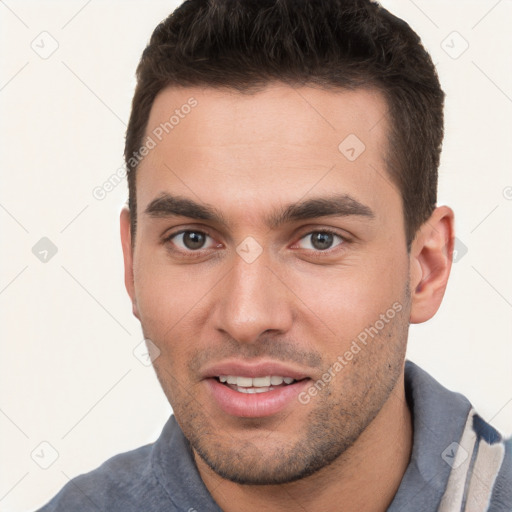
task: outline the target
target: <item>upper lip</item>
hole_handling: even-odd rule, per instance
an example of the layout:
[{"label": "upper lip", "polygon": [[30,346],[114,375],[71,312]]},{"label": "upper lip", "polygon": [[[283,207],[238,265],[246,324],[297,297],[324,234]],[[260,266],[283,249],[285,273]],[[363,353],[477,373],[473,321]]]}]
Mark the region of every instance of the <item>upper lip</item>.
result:
[{"label": "upper lip", "polygon": [[301,380],[309,377],[306,373],[293,367],[293,366],[284,364],[280,362],[267,361],[251,362],[236,360],[227,360],[207,366],[201,373],[201,377],[204,379],[218,377],[222,375],[230,376],[252,377],[250,378],[269,376],[274,376],[289,377],[297,380]]}]

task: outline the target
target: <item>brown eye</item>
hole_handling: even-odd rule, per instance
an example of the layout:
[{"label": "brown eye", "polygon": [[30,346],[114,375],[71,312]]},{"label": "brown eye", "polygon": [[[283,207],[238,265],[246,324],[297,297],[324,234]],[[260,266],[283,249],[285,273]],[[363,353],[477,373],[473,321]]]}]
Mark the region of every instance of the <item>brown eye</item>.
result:
[{"label": "brown eye", "polygon": [[213,239],[205,233],[200,231],[189,230],[187,231],[182,231],[168,237],[167,241],[172,243],[184,251],[195,251],[206,248],[213,243]]},{"label": "brown eye", "polygon": [[191,231],[183,233],[183,244],[189,249],[198,249],[202,248],[205,242],[206,238],[205,234],[198,232]]}]

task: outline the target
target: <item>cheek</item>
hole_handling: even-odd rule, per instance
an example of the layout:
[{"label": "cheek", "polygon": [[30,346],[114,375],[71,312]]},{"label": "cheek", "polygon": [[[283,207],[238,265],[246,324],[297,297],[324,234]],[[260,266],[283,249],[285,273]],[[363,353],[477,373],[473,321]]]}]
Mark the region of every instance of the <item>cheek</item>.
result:
[{"label": "cheek", "polygon": [[135,294],[141,322],[147,336],[151,338],[160,339],[164,338],[179,327],[189,316],[193,316],[195,308],[211,288],[208,279],[199,279],[191,274],[192,270],[186,266],[174,266],[156,261],[150,257],[146,258],[140,258],[135,274]]},{"label": "cheek", "polygon": [[296,273],[293,278],[295,293],[301,298],[309,312],[304,313],[324,330],[334,336],[333,343],[339,344],[340,340],[348,341],[355,338],[365,328],[374,324],[395,304],[403,302],[408,273],[407,268],[407,260],[403,255],[395,254],[382,257],[365,258],[364,264],[360,262],[341,267],[331,268],[318,268],[314,273],[302,274]]}]

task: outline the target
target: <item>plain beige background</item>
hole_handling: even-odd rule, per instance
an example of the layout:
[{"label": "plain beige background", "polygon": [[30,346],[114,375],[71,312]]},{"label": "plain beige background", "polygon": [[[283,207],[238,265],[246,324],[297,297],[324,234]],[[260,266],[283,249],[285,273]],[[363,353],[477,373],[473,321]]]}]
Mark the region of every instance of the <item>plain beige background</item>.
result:
[{"label": "plain beige background", "polygon": [[[124,289],[117,216],[127,196],[125,180],[105,191],[104,183],[122,175],[124,132],[133,92],[135,67],[154,26],[178,5],[172,1],[4,1],[0,2],[0,42],[3,56],[0,72],[0,126],[2,186],[0,190],[1,255],[0,298],[2,341],[0,404],[0,511],[33,510],[54,495],[70,478],[94,468],[111,456],[155,440],[171,411],[150,368],[140,361],[141,332]],[[409,356],[447,387],[464,393],[484,417],[509,436],[512,432],[512,245],[511,226],[512,214],[512,73],[510,63],[512,4],[509,0],[386,0],[382,3],[418,31],[437,65],[446,94],[446,135],[440,175],[439,202],[455,209],[459,253],[443,305],[432,322],[410,328]],[[106,192],[101,200],[98,187]]]}]

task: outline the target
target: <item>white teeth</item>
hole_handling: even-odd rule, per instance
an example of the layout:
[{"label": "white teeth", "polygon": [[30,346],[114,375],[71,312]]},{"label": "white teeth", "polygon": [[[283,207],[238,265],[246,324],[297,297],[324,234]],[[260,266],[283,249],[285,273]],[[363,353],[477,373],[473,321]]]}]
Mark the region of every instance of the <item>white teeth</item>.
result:
[{"label": "white teeth", "polygon": [[275,389],[271,387],[263,387],[257,388],[253,387],[247,388],[241,387],[237,387],[237,391],[240,392],[247,394],[253,394],[266,392]]},{"label": "white teeth", "polygon": [[242,387],[253,387],[253,379],[249,377],[242,377],[238,376],[237,378],[236,376],[237,383],[236,381],[237,386]]},{"label": "white teeth", "polygon": [[[255,392],[261,392],[260,389],[268,390],[269,386],[278,386],[284,383],[288,385],[294,382],[296,380],[290,377],[272,376],[266,376],[253,378],[229,375],[223,375],[219,376],[219,382],[234,385],[240,388],[257,389]],[[248,391],[252,393],[254,391]]]},{"label": "white teeth", "polygon": [[267,377],[260,377],[254,378],[252,379],[252,383],[253,387],[269,387],[271,383],[271,377],[269,376]]}]

